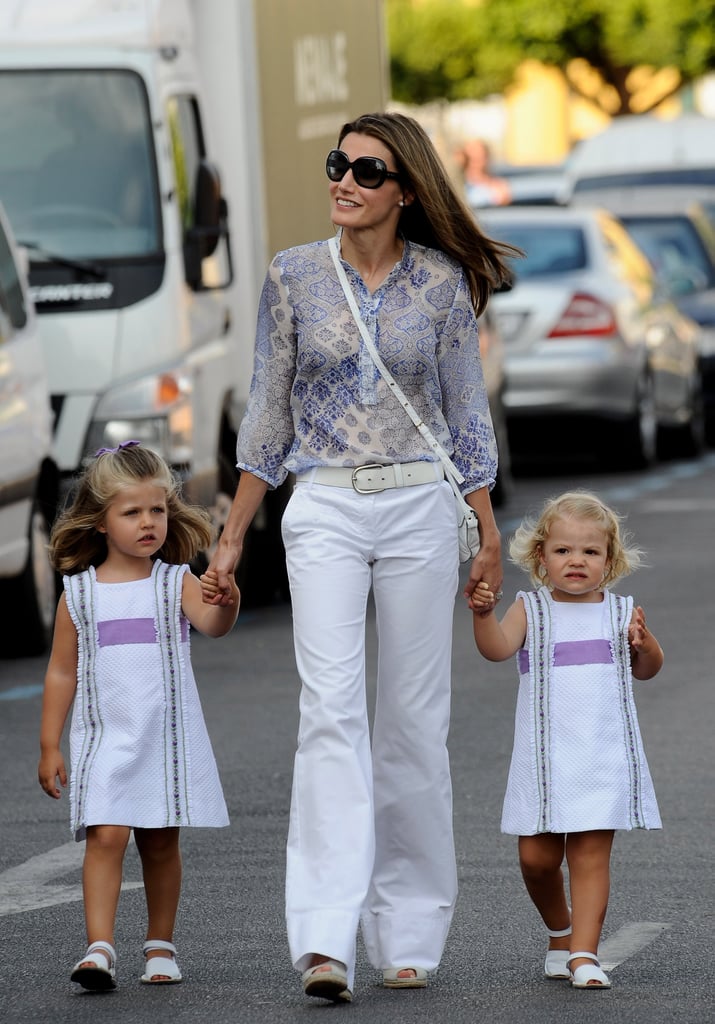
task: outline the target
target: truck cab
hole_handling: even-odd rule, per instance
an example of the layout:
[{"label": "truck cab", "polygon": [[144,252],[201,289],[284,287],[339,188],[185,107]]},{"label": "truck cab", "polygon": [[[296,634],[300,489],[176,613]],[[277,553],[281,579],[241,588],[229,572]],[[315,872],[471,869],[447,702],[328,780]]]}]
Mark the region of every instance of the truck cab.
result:
[{"label": "truck cab", "polygon": [[[237,484],[236,434],[250,392],[258,295],[273,252],[331,233],[324,163],[341,124],[357,113],[384,108],[387,63],[382,38],[382,0],[302,0],[298,5],[279,0],[85,0],[79,5],[46,0],[0,0],[0,194],[17,237],[30,254],[29,276],[47,368],[55,420],[53,451],[65,492],[88,455],[133,437],[162,453],[182,478],[187,499],[210,508],[219,532]],[[243,605],[267,603],[288,596],[280,522],[289,486],[268,492],[246,538],[238,576]]]},{"label": "truck cab", "polygon": [[183,478],[188,499],[212,506],[216,497],[222,413],[231,389],[231,318],[225,294],[232,274],[225,204],[217,172],[207,158],[200,109],[198,73],[190,43],[190,26],[181,4],[163,5],[162,18],[152,16],[156,4],[125,4],[120,11],[103,2],[84,4],[75,16],[61,5],[30,0],[26,5],[0,4],[0,118],[4,126],[0,163],[0,192],[18,240],[29,254],[30,293],[36,307],[55,414],[54,455],[66,490],[87,455],[133,437],[159,451]]}]

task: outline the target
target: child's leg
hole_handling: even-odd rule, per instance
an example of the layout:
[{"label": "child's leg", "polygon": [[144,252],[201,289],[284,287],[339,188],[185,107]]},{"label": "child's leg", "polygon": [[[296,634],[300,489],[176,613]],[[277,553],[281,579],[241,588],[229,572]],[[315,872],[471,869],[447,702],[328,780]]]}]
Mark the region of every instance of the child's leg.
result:
[{"label": "child's leg", "polygon": [[[608,903],[610,882],[610,857],[614,834],[614,830],[597,830],[570,834],[566,837],[566,855],[569,871],[573,921],[570,950],[597,952]],[[572,970],[588,962],[585,958],[571,961]]]},{"label": "child's leg", "polygon": [[[135,829],[135,839],[141,859],[148,915],[147,939],[172,941],[181,888],[182,866],[179,844],[179,827],[152,829]],[[155,956],[166,956],[165,952],[160,949],[147,951],[147,959]]]},{"label": "child's leg", "polygon": [[121,886],[123,861],[130,834],[129,827],[113,825],[88,826],[83,867],[83,886],[85,918],[89,945],[99,940],[114,945],[114,925]]},{"label": "child's leg", "polygon": [[[538,835],[519,837],[519,857],[522,876],[531,899],[541,916],[548,930],[557,931],[568,929],[570,922],[570,914],[565,892],[562,865],[565,848],[565,838],[563,834],[551,833],[543,833]],[[569,950],[570,936],[552,937],[549,944],[550,949]]]}]

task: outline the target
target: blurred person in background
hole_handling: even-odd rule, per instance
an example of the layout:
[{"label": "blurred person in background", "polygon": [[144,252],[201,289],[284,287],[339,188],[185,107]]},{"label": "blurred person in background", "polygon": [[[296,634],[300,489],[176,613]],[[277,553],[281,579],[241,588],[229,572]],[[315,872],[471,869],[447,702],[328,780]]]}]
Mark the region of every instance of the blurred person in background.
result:
[{"label": "blurred person in background", "polygon": [[509,183],[506,179],[494,176],[490,171],[491,154],[487,143],[480,138],[466,141],[456,155],[456,163],[462,177],[465,195],[468,205],[473,208],[478,207],[506,205],[511,201],[511,191]]}]

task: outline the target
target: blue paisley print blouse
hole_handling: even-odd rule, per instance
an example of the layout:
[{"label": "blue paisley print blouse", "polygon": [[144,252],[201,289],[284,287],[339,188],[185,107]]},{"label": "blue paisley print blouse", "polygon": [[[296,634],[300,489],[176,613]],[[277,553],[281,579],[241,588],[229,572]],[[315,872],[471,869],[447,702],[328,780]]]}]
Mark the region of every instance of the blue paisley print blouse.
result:
[{"label": "blue paisley print blouse", "polygon": [[[436,458],[382,378],[367,351],[335,273],[327,241],[320,241],[278,252],[267,271],[259,306],[254,371],[247,410],[240,428],[237,449],[237,468],[253,473],[275,489],[290,472],[299,474],[317,466],[351,467],[368,463],[386,464]],[[372,294],[353,267],[343,262],[363,318],[387,367],[439,442],[444,446],[465,478],[464,493],[494,484],[498,458],[479,353],[478,329],[465,275],[459,265],[444,253],[405,241],[403,256],[377,290]]]}]

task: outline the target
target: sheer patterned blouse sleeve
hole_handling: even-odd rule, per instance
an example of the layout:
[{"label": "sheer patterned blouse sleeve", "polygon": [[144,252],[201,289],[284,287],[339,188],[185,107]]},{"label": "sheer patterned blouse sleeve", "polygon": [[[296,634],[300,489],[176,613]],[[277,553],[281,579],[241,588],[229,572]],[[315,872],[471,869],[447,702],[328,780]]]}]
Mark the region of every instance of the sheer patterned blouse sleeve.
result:
[{"label": "sheer patterned blouse sleeve", "polygon": [[453,460],[465,479],[462,489],[466,494],[484,486],[493,487],[497,472],[497,447],[489,407],[486,385],[480,356],[478,327],[465,276],[461,270],[453,301],[439,338],[438,360],[442,399],[442,408],[454,445]]},{"label": "sheer patterned blouse sleeve", "polygon": [[283,464],[296,439],[290,403],[295,374],[296,358],[296,337],[291,297],[282,279],[279,253],[269,266],[261,293],[257,321],[254,368],[247,409],[239,431],[237,446],[237,466],[263,479],[272,488],[278,487],[289,475]]}]

